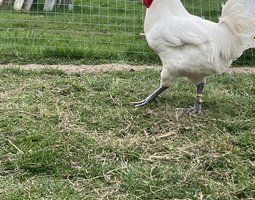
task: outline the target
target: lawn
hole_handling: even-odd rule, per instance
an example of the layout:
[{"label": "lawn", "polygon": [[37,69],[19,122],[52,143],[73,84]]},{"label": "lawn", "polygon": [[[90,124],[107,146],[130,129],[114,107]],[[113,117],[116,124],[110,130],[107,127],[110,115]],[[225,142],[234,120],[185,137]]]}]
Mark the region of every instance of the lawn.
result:
[{"label": "lawn", "polygon": [[[30,12],[21,11],[19,12],[14,11],[12,7],[6,8],[0,7],[0,63],[29,63],[58,64],[62,63],[83,64],[114,63],[113,62],[121,63],[142,64],[158,64],[161,62],[156,55],[148,46],[144,37],[140,36],[143,31],[143,21],[145,13],[145,8],[140,0],[84,0],[74,1],[74,10],[68,11],[64,6],[56,7],[53,12],[43,12],[43,0],[38,0],[38,4],[34,4]],[[184,0],[183,2],[187,9],[192,13],[210,20],[217,21],[220,14],[222,0],[216,0],[207,1],[197,0]],[[241,65],[254,65],[254,50],[248,50],[235,64]]]},{"label": "lawn", "polygon": [[255,199],[255,125],[255,74],[226,74],[209,77],[205,92],[203,112],[195,116],[189,115],[176,108],[182,108],[192,104],[194,99],[194,89],[185,79],[180,79],[173,88],[162,95],[158,102],[142,108],[135,108],[129,105],[130,101],[139,100],[146,96],[158,86],[158,72],[153,70],[108,72],[101,74],[81,74],[77,73],[69,74],[63,71],[48,69],[34,71],[8,68],[0,70],[0,191],[1,199],[25,200],[30,199],[167,199],[210,199],[214,200]]},{"label": "lawn", "polygon": [[[67,73],[63,71],[50,69],[36,70],[23,70],[16,68],[0,69],[0,196],[2,200],[51,199],[152,199],[195,199],[222,200],[255,199],[255,74],[226,74],[209,77],[206,88],[202,113],[194,116],[183,112],[181,108],[192,105],[194,100],[194,88],[185,79],[180,79],[173,88],[162,95],[158,102],[142,108],[133,108],[128,102],[140,100],[145,97],[159,85],[159,72],[154,70],[134,71],[119,71],[93,74]],[[54,12],[42,12],[43,1],[39,0],[30,12],[15,12],[12,7],[6,8],[0,7],[0,63],[85,64],[112,63],[151,64],[160,64],[158,57],[154,54],[140,34],[143,30],[143,21],[145,10],[141,0],[80,0],[75,2],[73,11],[69,11],[64,7],[55,8]],[[191,13],[216,21],[220,13],[221,1],[182,0]],[[254,65],[254,50],[248,50],[234,65]]]}]

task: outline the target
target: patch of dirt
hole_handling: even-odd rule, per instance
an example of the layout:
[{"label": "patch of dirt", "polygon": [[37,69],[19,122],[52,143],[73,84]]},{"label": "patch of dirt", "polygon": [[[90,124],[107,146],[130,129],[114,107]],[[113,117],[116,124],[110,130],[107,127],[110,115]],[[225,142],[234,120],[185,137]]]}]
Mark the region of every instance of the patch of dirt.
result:
[{"label": "patch of dirt", "polygon": [[255,67],[232,67],[228,69],[228,72],[231,73],[255,73]]},{"label": "patch of dirt", "polygon": [[91,65],[51,65],[31,64],[23,65],[7,64],[5,65],[1,63],[0,68],[5,67],[17,67],[23,69],[30,69],[34,70],[46,68],[51,68],[63,70],[72,73],[101,73],[111,71],[123,70],[130,71],[134,71],[146,69],[153,69],[157,70],[160,69],[160,66],[154,66],[138,65],[118,64],[111,64]]},{"label": "patch of dirt", "polygon": [[[118,64],[111,64],[91,65],[51,65],[31,64],[24,65],[6,64],[7,65],[2,64],[1,63],[0,68],[7,67],[17,67],[23,69],[31,69],[33,70],[47,68],[51,68],[63,70],[72,73],[100,73],[104,72],[120,70],[133,71],[148,69],[160,70],[162,66],[154,66],[138,65]],[[229,74],[230,73],[255,73],[255,67],[233,67],[228,69]]]}]

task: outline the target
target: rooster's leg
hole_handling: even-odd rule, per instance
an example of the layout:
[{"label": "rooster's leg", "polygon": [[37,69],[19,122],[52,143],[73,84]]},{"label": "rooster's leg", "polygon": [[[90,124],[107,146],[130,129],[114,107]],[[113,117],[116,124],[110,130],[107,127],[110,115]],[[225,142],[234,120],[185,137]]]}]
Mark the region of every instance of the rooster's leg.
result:
[{"label": "rooster's leg", "polygon": [[137,107],[144,106],[151,103],[153,101],[155,101],[158,96],[169,87],[161,86],[150,95],[145,99],[141,101],[137,102],[131,102],[130,104],[135,106]]},{"label": "rooster's leg", "polygon": [[202,100],[204,87],[204,83],[201,83],[197,85],[197,92],[195,101],[194,105],[195,106],[187,110],[191,113],[192,113],[196,114],[201,112],[201,105],[203,101]]}]

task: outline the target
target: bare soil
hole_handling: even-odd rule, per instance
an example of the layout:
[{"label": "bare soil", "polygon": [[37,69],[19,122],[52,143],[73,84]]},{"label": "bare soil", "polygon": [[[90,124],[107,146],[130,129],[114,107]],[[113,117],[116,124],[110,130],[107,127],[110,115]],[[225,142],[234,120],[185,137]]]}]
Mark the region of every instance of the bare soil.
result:
[{"label": "bare soil", "polygon": [[[138,65],[118,64],[111,64],[91,65],[51,65],[31,64],[24,65],[8,64],[0,64],[0,68],[9,67],[17,67],[23,69],[31,69],[33,70],[45,68],[50,68],[59,69],[72,73],[100,73],[104,72],[120,70],[133,71],[148,69],[152,69],[159,70],[161,69],[161,66],[154,66]],[[255,73],[255,67],[232,67],[228,69],[229,74],[230,73]]]}]

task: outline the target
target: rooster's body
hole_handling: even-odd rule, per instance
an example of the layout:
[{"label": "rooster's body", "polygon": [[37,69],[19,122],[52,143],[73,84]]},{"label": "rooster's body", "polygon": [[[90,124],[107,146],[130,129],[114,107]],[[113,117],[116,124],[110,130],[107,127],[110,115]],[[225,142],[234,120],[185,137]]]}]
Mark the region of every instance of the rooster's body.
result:
[{"label": "rooster's body", "polygon": [[187,77],[197,88],[197,98],[194,107],[189,111],[197,113],[201,111],[201,98],[206,77],[210,75],[224,72],[231,64],[235,60],[247,49],[255,47],[255,0],[228,0],[226,4],[223,8],[222,15],[218,24],[190,14],[185,9],[180,0],[143,0],[147,7],[144,29],[147,41],[149,45],[159,56],[162,62],[163,66],[161,74],[161,87],[143,101],[134,103],[137,106],[142,106],[147,104],[154,100],[159,94],[172,85],[177,78],[182,77]]}]

